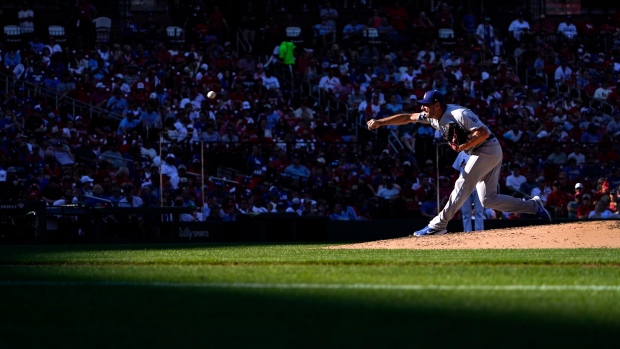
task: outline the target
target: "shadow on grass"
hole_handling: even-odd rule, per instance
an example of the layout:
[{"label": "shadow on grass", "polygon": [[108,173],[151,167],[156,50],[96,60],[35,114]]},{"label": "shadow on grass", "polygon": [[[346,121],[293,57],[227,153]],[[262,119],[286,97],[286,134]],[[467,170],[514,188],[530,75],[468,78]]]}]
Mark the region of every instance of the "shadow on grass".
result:
[{"label": "shadow on grass", "polygon": [[[445,348],[586,348],[618,347],[620,329],[617,318],[610,320],[588,311],[588,301],[583,293],[562,296],[562,300],[554,304],[556,294],[506,293],[498,295],[445,292],[417,292],[385,291],[176,288],[111,287],[9,286],[0,288],[0,336],[8,347],[83,348],[181,348],[202,346],[209,348],[402,348],[424,347]],[[578,308],[586,309],[585,313],[564,309],[565,304],[579,304]],[[602,294],[612,299],[617,293]]]},{"label": "shadow on grass", "polygon": [[178,244],[74,245],[0,245],[0,265],[89,265],[93,264],[104,265],[156,265],[187,265],[260,263],[265,264],[380,264],[405,265],[456,264],[579,265],[585,264],[618,266],[620,262],[618,249],[595,249],[503,250],[451,250],[447,251],[429,250],[356,250],[322,249],[326,244],[302,243],[199,243],[197,244]]}]

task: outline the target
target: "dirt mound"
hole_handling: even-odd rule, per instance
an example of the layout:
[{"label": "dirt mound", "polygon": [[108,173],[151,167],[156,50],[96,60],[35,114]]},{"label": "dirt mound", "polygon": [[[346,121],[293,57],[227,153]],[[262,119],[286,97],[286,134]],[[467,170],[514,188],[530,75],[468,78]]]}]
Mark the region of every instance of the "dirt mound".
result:
[{"label": "dirt mound", "polygon": [[610,220],[608,221],[590,221],[500,229],[466,233],[450,233],[445,235],[421,237],[409,237],[329,247],[339,249],[511,249],[566,248],[620,248],[620,220]]}]

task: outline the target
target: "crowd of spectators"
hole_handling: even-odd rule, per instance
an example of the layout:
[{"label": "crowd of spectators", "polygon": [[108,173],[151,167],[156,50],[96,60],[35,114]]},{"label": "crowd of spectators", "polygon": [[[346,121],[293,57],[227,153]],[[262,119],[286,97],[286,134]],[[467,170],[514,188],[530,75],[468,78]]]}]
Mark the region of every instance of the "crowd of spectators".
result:
[{"label": "crowd of spectators", "polygon": [[[470,107],[501,141],[506,159],[501,181],[502,191],[520,197],[542,196],[555,217],[580,218],[616,216],[620,181],[620,73],[620,15],[608,16],[601,27],[586,17],[573,22],[569,15],[557,27],[542,16],[529,25],[527,14],[517,12],[510,26],[494,19],[492,14],[475,14],[439,1],[434,8],[403,7],[398,1],[364,6],[353,12],[327,2],[284,16],[280,21],[270,15],[263,24],[255,6],[248,2],[239,26],[255,50],[238,53],[234,31],[219,8],[198,0],[174,10],[170,18],[185,30],[185,42],[170,41],[164,26],[151,16],[139,24],[129,14],[108,43],[87,39],[59,44],[52,39],[30,34],[21,46],[3,43],[1,72],[18,80],[0,100],[0,192],[4,200],[41,200],[50,205],[187,206],[195,209],[181,219],[232,221],[240,214],[268,212],[295,212],[301,215],[321,215],[340,220],[392,217],[433,217],[448,196],[458,173],[450,167],[455,155],[437,145],[440,136],[430,126],[410,124],[373,133],[362,128],[368,119],[421,110],[417,102],[428,89],[440,90],[449,102]],[[54,107],[56,96],[92,104],[101,113],[72,115],[67,103]],[[290,65],[298,89],[294,90],[274,72]],[[303,40],[290,45],[286,27],[301,26]],[[293,63],[281,57],[284,42],[294,48]],[[487,218],[521,218],[511,213],[487,211]],[[320,92],[319,100],[298,88],[301,82]],[[75,11],[97,12],[84,0],[78,0]],[[311,25],[300,25],[295,16],[314,19]],[[455,38],[438,35],[441,29],[452,29]],[[345,109],[330,109],[331,101],[340,101]],[[377,29],[377,38],[369,36],[367,28]],[[208,91],[216,91],[216,98],[207,98]],[[437,148],[441,164],[435,163]],[[218,172],[224,164],[229,172]]]}]

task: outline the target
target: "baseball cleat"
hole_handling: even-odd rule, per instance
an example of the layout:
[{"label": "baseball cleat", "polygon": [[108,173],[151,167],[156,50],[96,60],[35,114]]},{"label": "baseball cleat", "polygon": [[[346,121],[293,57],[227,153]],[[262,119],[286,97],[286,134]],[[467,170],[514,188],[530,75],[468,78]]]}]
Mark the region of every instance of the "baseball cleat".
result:
[{"label": "baseball cleat", "polygon": [[413,233],[412,235],[416,237],[418,237],[430,235],[442,235],[447,233],[447,230],[443,229],[444,230],[438,230],[428,226],[426,227]]},{"label": "baseball cleat", "polygon": [[544,205],[542,201],[539,196],[535,196],[531,199],[534,200],[538,205],[538,209],[536,213],[537,216],[551,223],[553,222],[552,218],[550,214],[544,207]]}]

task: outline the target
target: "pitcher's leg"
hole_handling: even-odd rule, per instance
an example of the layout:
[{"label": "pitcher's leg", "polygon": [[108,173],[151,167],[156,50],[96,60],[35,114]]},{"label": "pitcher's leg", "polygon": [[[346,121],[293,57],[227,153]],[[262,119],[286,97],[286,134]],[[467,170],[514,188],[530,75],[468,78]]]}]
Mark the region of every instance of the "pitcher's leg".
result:
[{"label": "pitcher's leg", "polygon": [[478,195],[477,191],[474,191],[471,196],[472,196],[474,204],[475,222],[475,230],[478,231],[484,230],[484,208],[481,203],[479,198]]},{"label": "pitcher's leg", "polygon": [[484,176],[478,184],[476,189],[477,189],[479,197],[483,206],[504,212],[525,213],[536,214],[538,210],[538,206],[536,202],[532,200],[525,201],[521,199],[506,195],[499,194],[499,190],[498,181],[501,168],[501,161],[495,168]]},{"label": "pitcher's leg", "polygon": [[474,193],[471,193],[466,199],[463,204],[461,208],[461,212],[463,225],[463,232],[468,232],[472,231],[472,226],[471,222],[472,214],[471,215],[472,207],[472,198]]},{"label": "pitcher's leg", "polygon": [[476,182],[464,179],[462,174],[457,180],[449,198],[444,207],[434,219],[429,223],[429,227],[438,230],[445,230],[449,221],[453,218],[456,213],[462,206],[465,201],[474,190]]}]

